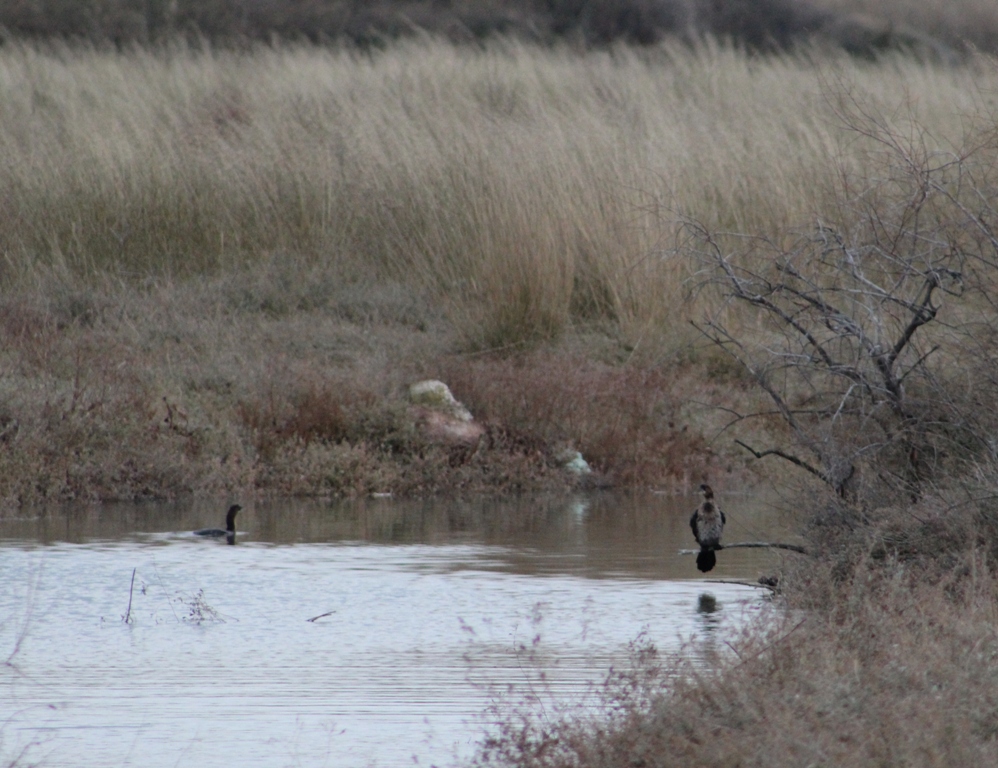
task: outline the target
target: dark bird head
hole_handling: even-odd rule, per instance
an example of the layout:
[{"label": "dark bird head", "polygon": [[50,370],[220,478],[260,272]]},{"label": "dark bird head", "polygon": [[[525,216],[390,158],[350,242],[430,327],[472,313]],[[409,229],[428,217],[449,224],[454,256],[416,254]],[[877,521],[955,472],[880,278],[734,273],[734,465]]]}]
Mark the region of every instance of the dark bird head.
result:
[{"label": "dark bird head", "polygon": [[233,530],[234,521],[236,514],[242,509],[240,505],[236,504],[229,507],[226,518],[227,527],[229,530]]},{"label": "dark bird head", "polygon": [[712,489],[708,484],[705,483],[700,485],[700,489],[702,492],[705,500],[712,499],[714,495]]}]

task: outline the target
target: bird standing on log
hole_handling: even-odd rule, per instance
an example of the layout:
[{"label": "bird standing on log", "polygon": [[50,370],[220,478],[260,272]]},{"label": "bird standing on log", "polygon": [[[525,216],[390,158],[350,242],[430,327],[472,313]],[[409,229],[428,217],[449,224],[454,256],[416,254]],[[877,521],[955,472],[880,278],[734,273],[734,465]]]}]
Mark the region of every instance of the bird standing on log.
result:
[{"label": "bird standing on log", "polygon": [[704,498],[700,505],[694,512],[690,519],[690,525],[694,536],[701,549],[697,556],[696,563],[699,570],[705,573],[713,569],[716,563],[715,550],[720,547],[720,540],[726,520],[724,513],[714,504],[712,487],[703,483],[700,488]]}]

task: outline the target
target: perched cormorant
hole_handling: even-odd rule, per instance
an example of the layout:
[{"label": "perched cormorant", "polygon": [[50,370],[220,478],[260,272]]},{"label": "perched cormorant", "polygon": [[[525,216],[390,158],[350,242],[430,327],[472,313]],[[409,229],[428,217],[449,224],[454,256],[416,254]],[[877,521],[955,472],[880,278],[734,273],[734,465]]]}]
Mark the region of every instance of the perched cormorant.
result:
[{"label": "perched cormorant", "polygon": [[229,544],[235,544],[235,516],[241,509],[241,505],[235,504],[229,508],[226,517],[226,529],[203,529],[195,531],[193,535],[217,538],[226,537]]},{"label": "perched cormorant", "polygon": [[705,573],[711,570],[716,564],[716,558],[714,550],[720,546],[720,540],[726,520],[724,513],[717,507],[713,500],[713,492],[710,486],[703,483],[700,487],[704,497],[703,501],[690,517],[690,525],[694,536],[701,549],[697,556],[696,562],[699,570]]}]

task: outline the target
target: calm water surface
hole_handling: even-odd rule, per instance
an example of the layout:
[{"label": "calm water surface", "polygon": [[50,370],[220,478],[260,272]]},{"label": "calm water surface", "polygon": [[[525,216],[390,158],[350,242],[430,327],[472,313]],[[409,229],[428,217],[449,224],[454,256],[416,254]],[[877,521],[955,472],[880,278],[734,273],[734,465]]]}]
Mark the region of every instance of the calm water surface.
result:
[{"label": "calm water surface", "polygon": [[[686,521],[696,500],[657,496],[633,498],[602,495],[572,499],[407,503],[376,499],[346,504],[292,503],[250,505],[240,513],[238,545],[194,538],[190,530],[223,522],[225,505],[121,506],[53,511],[0,523],[0,659],[11,659],[0,671],[0,762],[66,766],[343,766],[451,765],[471,755],[487,724],[487,708],[496,698],[532,695],[563,704],[583,700],[615,664],[626,663],[628,644],[642,634],[663,651],[678,650],[684,640],[713,637],[745,621],[764,604],[762,589],[702,581],[692,559],[675,554],[693,543]],[[711,577],[753,580],[777,560],[760,549],[723,552]],[[764,538],[773,528],[765,510],[722,498],[729,511],[728,541]],[[130,623],[123,623],[131,592]]]}]

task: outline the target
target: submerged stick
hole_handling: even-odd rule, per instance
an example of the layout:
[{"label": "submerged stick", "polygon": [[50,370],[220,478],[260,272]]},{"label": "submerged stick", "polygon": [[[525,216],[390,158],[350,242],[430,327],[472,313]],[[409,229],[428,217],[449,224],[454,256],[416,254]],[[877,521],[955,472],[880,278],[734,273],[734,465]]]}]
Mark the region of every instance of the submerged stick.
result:
[{"label": "submerged stick", "polygon": [[124,619],[124,623],[128,624],[130,621],[130,613],[132,602],[134,583],[136,568],[133,568],[133,572],[132,574],[130,588],[128,605]]},{"label": "submerged stick", "polygon": [[308,622],[314,622],[317,620],[334,614],[337,611],[330,611],[325,613],[324,613],[314,617],[307,619]]},{"label": "submerged stick", "polygon": [[[775,542],[740,542],[731,544],[714,546],[715,551],[734,548],[773,548],[790,550],[802,554],[808,554],[807,550],[803,547],[798,545]],[[677,554],[684,555],[692,555],[697,554],[702,550],[698,549],[681,549]]]}]

